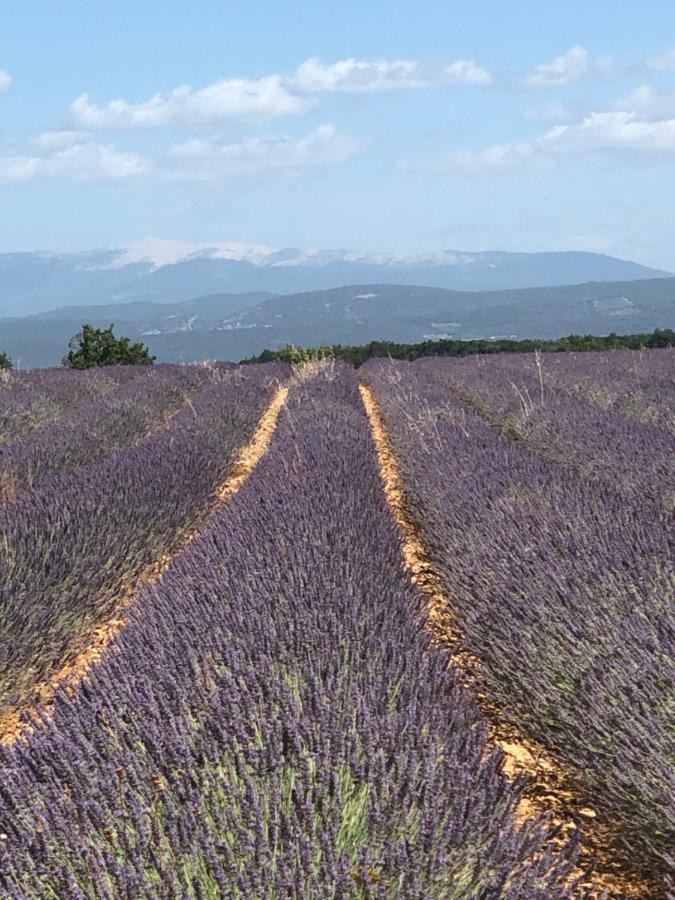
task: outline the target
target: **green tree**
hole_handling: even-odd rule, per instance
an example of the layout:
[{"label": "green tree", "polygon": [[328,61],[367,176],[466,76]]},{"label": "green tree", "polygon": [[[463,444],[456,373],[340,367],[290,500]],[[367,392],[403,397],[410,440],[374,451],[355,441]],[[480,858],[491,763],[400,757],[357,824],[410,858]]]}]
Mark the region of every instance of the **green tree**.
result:
[{"label": "green tree", "polygon": [[4,352],[0,351],[0,370],[11,370],[13,367],[12,362],[9,356]]},{"label": "green tree", "polygon": [[68,353],[63,359],[63,366],[78,369],[84,369],[112,365],[150,365],[155,361],[155,357],[151,355],[148,348],[140,342],[130,343],[130,338],[114,336],[112,323],[107,329],[100,329],[88,324],[84,324],[81,331],[70,340]]}]

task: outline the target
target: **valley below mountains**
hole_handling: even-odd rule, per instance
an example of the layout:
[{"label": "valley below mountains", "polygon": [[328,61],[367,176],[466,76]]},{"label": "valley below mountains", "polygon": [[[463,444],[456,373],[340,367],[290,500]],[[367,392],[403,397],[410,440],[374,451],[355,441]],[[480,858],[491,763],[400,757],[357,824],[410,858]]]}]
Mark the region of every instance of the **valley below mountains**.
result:
[{"label": "valley below mountains", "polygon": [[363,283],[329,289],[289,294],[273,294],[264,292],[216,293],[176,302],[124,302],[69,306],[34,315],[0,319],[0,345],[21,368],[58,365],[70,339],[85,321],[101,328],[114,322],[117,332],[146,343],[159,361],[189,362],[206,359],[237,360],[291,343],[302,346],[329,344],[362,344],[375,339],[411,343],[427,340],[515,337],[553,338],[573,333],[626,334],[675,327],[675,278],[648,279],[622,282],[593,282],[571,285],[482,292],[448,290],[435,287],[379,283]]}]

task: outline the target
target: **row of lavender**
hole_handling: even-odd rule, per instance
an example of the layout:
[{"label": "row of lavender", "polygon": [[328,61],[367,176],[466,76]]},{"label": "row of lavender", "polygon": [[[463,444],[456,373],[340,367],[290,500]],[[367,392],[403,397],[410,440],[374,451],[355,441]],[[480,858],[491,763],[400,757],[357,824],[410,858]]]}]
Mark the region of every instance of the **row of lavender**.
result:
[{"label": "row of lavender", "polygon": [[4,505],[0,522],[0,707],[12,707],[26,701],[31,687],[71,660],[79,648],[89,642],[92,628],[110,616],[116,604],[144,571],[174,549],[184,535],[199,526],[212,506],[214,492],[226,474],[238,450],[251,435],[280,378],[287,377],[286,366],[273,365],[254,369],[222,371],[216,380],[196,395],[192,403],[175,415],[166,428],[125,449],[111,453],[99,461],[48,479],[42,486]]},{"label": "row of lavender", "polygon": [[69,410],[94,399],[139,376],[141,367],[118,366],[103,370],[95,369],[83,373],[65,369],[36,370],[25,372],[0,374],[0,443],[16,437],[39,425],[56,418]]},{"label": "row of lavender", "polygon": [[516,826],[513,813],[522,788],[503,779],[499,751],[488,752],[484,725],[419,621],[420,598],[401,568],[399,538],[382,493],[375,452],[352,370],[339,370],[294,385],[269,451],[239,493],[218,512],[207,531],[176,559],[159,584],[145,588],[118,643],[72,695],[58,694],[52,717],[24,743],[0,750],[0,890],[11,900],[34,898],[168,900],[175,898],[254,898],[427,900],[431,898],[549,900],[573,895],[567,882],[575,848],[554,849],[541,822]]},{"label": "row of lavender", "polygon": [[139,373],[115,389],[98,395],[92,400],[66,411],[57,418],[39,425],[10,440],[0,443],[0,502],[13,499],[25,490],[30,490],[54,475],[92,463],[115,451],[131,445],[154,430],[160,430],[171,416],[187,403],[197,390],[219,379],[221,373],[208,367],[162,365],[154,367],[138,367]]},{"label": "row of lavender", "polygon": [[495,357],[473,356],[454,361],[452,365],[458,372],[479,369],[488,361],[488,369],[510,374],[511,378],[528,373],[536,376],[536,387],[531,380],[534,400],[539,399],[539,373],[546,386],[557,388],[578,396],[601,408],[613,409],[628,418],[666,427],[675,415],[675,349],[666,348],[640,351],[625,350],[585,353],[554,353],[541,355],[539,359],[533,354],[502,354]]},{"label": "row of lavender", "polygon": [[[568,354],[533,356],[518,354],[450,360],[440,367],[432,359],[420,362],[445,383],[479,408],[487,418],[501,425],[513,436],[526,442],[534,450],[551,459],[563,458],[586,474],[608,479],[620,490],[645,493],[669,507],[675,502],[672,487],[672,463],[675,450],[675,437],[668,424],[675,419],[675,350],[658,350],[640,353],[632,351],[573,355]],[[640,409],[645,411],[645,421],[639,421]]]},{"label": "row of lavender", "polygon": [[675,351],[671,348],[646,351],[615,351],[599,353],[567,354],[554,354],[547,356],[544,371],[545,378],[557,386],[604,408],[612,408],[629,418],[667,428],[675,433]]},{"label": "row of lavender", "polygon": [[[663,871],[672,870],[675,839],[675,768],[673,764],[673,673],[675,669],[675,622],[672,523],[664,508],[638,493],[621,494],[610,479],[585,479],[574,459],[554,463],[508,439],[450,392],[447,380],[455,378],[454,361],[424,360],[414,364],[385,362],[370,364],[362,372],[374,388],[401,464],[408,502],[443,580],[467,648],[483,662],[488,693],[498,701],[504,716],[550,748],[577,772],[583,788],[606,822],[621,824],[626,852]],[[573,437],[580,420],[565,420],[563,403],[556,406],[556,429]],[[498,376],[487,375],[493,359],[481,361],[481,384],[498,385]],[[593,436],[579,436],[585,447],[593,446]]]}]

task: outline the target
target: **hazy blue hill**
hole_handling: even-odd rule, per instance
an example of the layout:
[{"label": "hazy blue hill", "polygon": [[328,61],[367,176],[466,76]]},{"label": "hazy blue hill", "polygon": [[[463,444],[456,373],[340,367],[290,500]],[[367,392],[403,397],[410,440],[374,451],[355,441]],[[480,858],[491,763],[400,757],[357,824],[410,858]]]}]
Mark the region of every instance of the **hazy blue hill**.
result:
[{"label": "hazy blue hill", "polygon": [[382,337],[394,339],[416,332],[416,341],[433,332],[469,337],[516,332],[519,337],[533,336],[554,337],[571,331],[560,330],[562,321],[572,326],[571,330],[595,332],[599,329],[631,332],[639,322],[650,327],[653,320],[671,319],[675,312],[675,278],[640,281],[597,283],[491,292],[456,292],[420,286],[358,285],[331,290],[270,298],[231,318],[230,324],[240,328],[252,326],[292,335],[301,330],[312,337],[313,344],[340,332],[351,337],[361,330],[390,332]]},{"label": "hazy blue hill", "polygon": [[17,253],[0,254],[0,316],[27,315],[65,306],[128,302],[171,303],[206,294],[265,292],[284,294],[322,290],[349,284],[425,285],[445,289],[479,291],[546,286],[595,281],[622,281],[660,277],[670,274],[605,255],[579,252],[525,253],[484,252],[480,253],[456,253],[452,251],[411,258],[367,254],[357,259],[346,251],[317,251],[312,253],[289,249],[272,252],[255,262],[245,259],[227,259],[208,254],[218,252],[206,250],[169,264],[154,265],[149,261],[130,261],[123,251],[98,251],[64,254]]},{"label": "hazy blue hill", "polygon": [[152,269],[148,264],[135,264],[120,270],[100,268],[110,263],[113,257],[106,253],[59,256],[28,253],[0,254],[0,315],[21,315],[34,313],[58,306],[102,303],[123,297],[129,286],[141,281],[143,276]]},{"label": "hazy blue hill", "polygon": [[26,318],[0,319],[0,347],[24,366],[54,365],[60,361],[69,339],[85,320],[101,327],[114,322],[123,333],[147,343],[160,360],[190,361],[208,358],[236,360],[290,343],[309,346],[324,343],[358,344],[378,339],[410,343],[447,336],[461,338],[509,336],[552,338],[572,333],[608,334],[646,332],[658,328],[675,328],[675,278],[667,278],[486,292],[450,291],[433,287],[381,284],[364,284],[279,296],[261,293],[207,295],[188,301],[162,304],[147,302],[64,308]]},{"label": "hazy blue hill", "polygon": [[272,298],[273,294],[257,291],[238,294],[211,294],[173,303],[159,303],[155,301],[140,301],[120,303],[62,307],[46,311],[31,317],[34,321],[72,319],[78,321],[85,321],[109,319],[116,322],[135,322],[141,327],[145,320],[150,328],[174,316],[188,316],[196,314],[207,321],[218,321],[224,316],[238,312]]},{"label": "hazy blue hill", "polygon": [[222,344],[222,333],[214,331],[210,340],[208,331],[225,317],[268,299],[270,295],[260,291],[243,294],[216,294],[171,304],[151,302],[124,303],[89,306],[73,306],[52,310],[30,317],[0,318],[0,344],[15,361],[26,367],[55,365],[60,362],[70,338],[86,321],[101,328],[115,322],[116,333],[129,335],[150,345],[162,359],[189,360],[219,357],[237,359],[237,346],[213,346],[217,343]]}]

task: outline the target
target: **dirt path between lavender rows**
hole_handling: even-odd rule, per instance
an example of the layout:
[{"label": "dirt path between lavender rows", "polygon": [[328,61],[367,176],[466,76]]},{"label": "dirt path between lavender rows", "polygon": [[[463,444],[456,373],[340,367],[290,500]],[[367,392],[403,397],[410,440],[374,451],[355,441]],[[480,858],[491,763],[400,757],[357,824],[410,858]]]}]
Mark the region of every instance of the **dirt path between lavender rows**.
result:
[{"label": "dirt path between lavender rows", "polygon": [[[57,689],[62,684],[73,687],[85,677],[93,664],[102,656],[126,623],[125,613],[133,605],[142,586],[156,582],[162,577],[174,558],[184,551],[205,529],[186,535],[174,552],[150,565],[125,594],[118,599],[114,615],[93,630],[89,644],[74,660],[55,673],[49,680],[36,685],[33,690],[33,701],[30,707],[12,708],[0,713],[0,744],[11,744],[33,731],[33,722],[47,715]],[[224,503],[239,491],[269,447],[279,415],[286,401],[289,390],[287,386],[280,386],[262,416],[249,442],[239,451],[227,476],[214,493],[214,503],[209,515],[209,520]]]},{"label": "dirt path between lavender rows", "polygon": [[520,820],[549,812],[554,823],[560,825],[563,839],[583,821],[583,829],[578,876],[594,861],[594,872],[582,882],[588,898],[657,898],[662,895],[657,886],[648,884],[636,873],[627,869],[622,862],[607,853],[608,835],[606,827],[598,823],[596,813],[574,787],[574,778],[545,748],[500,720],[499,711],[479,687],[482,666],[479,660],[463,649],[463,637],[456,624],[451,601],[446,594],[441,577],[435,569],[408,509],[400,469],[375,394],[369,386],[361,383],[360,390],[376,448],[384,492],[400,532],[403,559],[412,579],[424,595],[429,626],[436,640],[453,652],[449,659],[449,664],[476,699],[488,722],[491,744],[499,746],[505,755],[503,772],[510,780],[524,773],[531,781],[516,812]]}]

